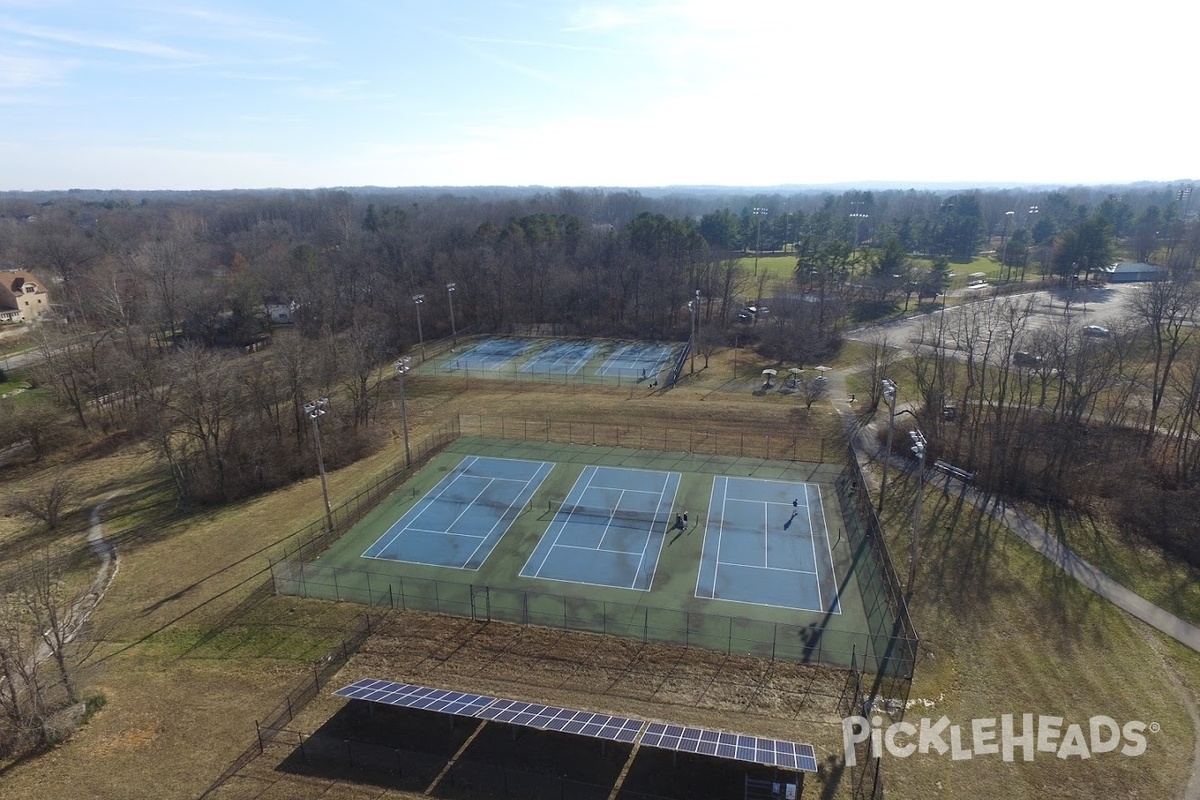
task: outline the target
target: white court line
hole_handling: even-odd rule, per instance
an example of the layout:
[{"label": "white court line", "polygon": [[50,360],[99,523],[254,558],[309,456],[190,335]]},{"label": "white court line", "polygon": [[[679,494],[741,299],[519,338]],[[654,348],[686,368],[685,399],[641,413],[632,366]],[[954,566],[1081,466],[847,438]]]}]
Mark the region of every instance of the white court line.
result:
[{"label": "white court line", "polygon": [[818,603],[820,607],[824,607],[823,595],[817,570],[817,557],[815,545],[815,530],[812,517],[811,508],[808,503],[808,485],[805,483],[804,490],[806,505],[806,510],[809,521],[810,529],[810,542],[812,549],[814,573],[813,574],[817,576],[816,585],[818,597]]},{"label": "white court line", "polygon": [[[465,475],[466,470],[481,458],[478,456],[471,456],[462,461],[457,468],[457,473],[448,477],[452,478],[437,495],[428,494],[415,506],[407,513],[411,514],[420,508],[419,512],[415,514],[414,519],[427,510],[439,499],[448,492],[457,480]],[[408,514],[404,514],[365,552],[369,552],[377,546],[381,540],[389,534]],[[408,529],[406,525],[383,545],[379,552],[386,550]]]},{"label": "white court line", "polygon": [[[663,501],[669,488],[673,486],[672,500],[678,493],[678,486],[681,478],[677,473],[668,472],[659,494],[659,499],[655,507],[654,515],[656,520],[661,516]],[[655,534],[654,525],[657,523],[651,523],[644,541],[642,553],[635,571],[634,582],[635,588],[637,583],[637,576],[641,575],[643,570],[650,543]],[[655,571],[657,568],[657,564],[666,536],[665,531],[659,541],[659,553],[655,560]],[[645,589],[650,589],[653,583],[653,578],[651,574],[650,583]]]},{"label": "white court line", "polygon": [[741,567],[753,569],[760,569],[765,571],[780,572],[796,574],[817,575],[818,573],[814,571],[799,569],[794,569],[779,567],[763,566],[756,564],[745,564],[737,562],[728,561],[723,563],[727,566]]},{"label": "white court line", "polygon": [[763,501],[763,559],[762,564],[763,568],[769,567],[768,558],[768,554],[770,530],[770,525],[768,516],[770,503]]},{"label": "white court line", "polygon": [[[555,522],[558,526],[554,539],[545,553],[540,564],[531,577],[537,578],[541,578],[541,570],[545,565],[559,541],[566,526],[566,522],[569,517],[565,514],[560,521],[559,518],[561,512],[555,515]],[[585,491],[586,491],[597,468],[592,465],[584,466],[584,468],[576,482],[567,496],[569,498],[576,495],[576,489],[579,485],[579,481],[583,480],[584,476],[588,475],[588,482],[579,493],[580,498]]]},{"label": "white court line", "polygon": [[718,527],[717,547],[714,557],[713,576],[710,598],[716,600],[717,577],[721,560],[721,549],[724,524],[725,526],[727,504],[728,500],[728,478],[723,476],[721,523]]},{"label": "white court line", "polygon": [[833,613],[840,614],[840,598],[836,597],[837,574],[832,553],[832,546],[830,539],[829,531],[825,517],[824,512],[820,486],[816,484],[815,488],[817,493],[818,507],[820,512],[827,553],[829,557],[830,568],[835,587],[834,591],[835,596],[833,601],[837,608]]},{"label": "white court line", "polygon": [[[524,489],[516,494],[502,514],[498,516],[493,524],[477,546],[463,564],[463,568],[472,561],[481,548],[485,545],[496,530],[497,526],[504,522],[507,515],[521,499]],[[525,481],[525,488],[528,489],[532,479]],[[540,466],[537,474],[535,473],[535,479],[541,468]]]},{"label": "white court line", "polygon": [[[579,545],[563,544],[557,546],[563,549],[567,549],[580,550],[588,552],[598,552],[625,555],[631,555],[637,551],[620,550],[600,547],[586,547]],[[602,584],[605,585],[613,585],[611,584]]]}]

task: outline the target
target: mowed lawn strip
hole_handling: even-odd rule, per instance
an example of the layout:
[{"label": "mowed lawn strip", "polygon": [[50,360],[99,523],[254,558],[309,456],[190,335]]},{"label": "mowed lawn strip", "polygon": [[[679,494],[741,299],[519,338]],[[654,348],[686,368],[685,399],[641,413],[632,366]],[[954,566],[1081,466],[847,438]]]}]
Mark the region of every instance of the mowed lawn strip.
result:
[{"label": "mowed lawn strip", "polygon": [[[927,487],[916,592],[910,606],[922,643],[909,721],[946,716],[964,729],[964,743],[970,739],[971,719],[1027,714],[1063,717],[1062,732],[1071,723],[1081,724],[1086,736],[1090,717],[1103,714],[1122,724],[1134,720],[1161,725],[1160,734],[1147,733],[1147,752],[1134,759],[1118,752],[1060,759],[1053,753],[1037,753],[1032,763],[987,755],[952,762],[950,754],[887,758],[888,790],[905,797],[947,792],[951,796],[1009,798],[1032,797],[1053,786],[1054,797],[1175,796],[1190,773],[1195,730],[1181,703],[1181,692],[1157,651],[1147,643],[1147,628],[1068,577],[996,521],[939,489]],[[916,478],[902,472],[889,488],[884,520],[892,553],[908,556]]]}]

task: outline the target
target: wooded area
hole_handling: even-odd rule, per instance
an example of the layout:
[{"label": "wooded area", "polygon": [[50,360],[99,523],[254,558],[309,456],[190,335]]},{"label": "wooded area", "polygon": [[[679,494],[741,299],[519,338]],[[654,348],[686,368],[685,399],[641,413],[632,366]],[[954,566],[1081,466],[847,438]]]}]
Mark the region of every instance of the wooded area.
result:
[{"label": "wooded area", "polygon": [[[930,455],[973,473],[981,486],[998,494],[1060,504],[1110,503],[1118,524],[1199,565],[1200,350],[1195,339],[1200,228],[1177,190],[1165,187],[1114,190],[816,193],[763,196],[580,191],[441,194],[393,191],[16,195],[0,197],[0,268],[37,273],[50,289],[53,313],[2,341],[7,375],[35,389],[0,400],[0,469],[82,444],[108,448],[133,440],[150,447],[180,509],[229,502],[315,473],[313,429],[304,406],[317,397],[331,397],[323,423],[325,464],[332,469],[357,459],[383,442],[380,404],[394,395],[391,362],[420,343],[467,332],[507,333],[549,329],[572,335],[683,339],[693,330],[689,301],[700,291],[700,355],[734,344],[756,349],[762,359],[813,364],[836,355],[848,329],[908,311],[926,314],[918,337],[893,342],[881,326],[866,356],[862,409],[878,409],[881,377],[902,385],[902,400],[929,441]],[[8,754],[54,741],[75,723],[57,709],[77,702],[68,648],[78,599],[53,561],[24,554],[5,579],[0,631],[0,748]],[[1072,314],[1039,325],[1029,288],[1083,284],[1120,257],[1162,264],[1166,279],[1137,287],[1129,315],[1101,336],[1088,336]],[[49,529],[75,510],[71,484],[63,481],[6,499],[7,509]],[[951,270],[984,251],[999,264],[1000,288],[985,302],[948,303]],[[784,255],[795,267],[783,277],[747,265],[763,254]],[[824,382],[804,376],[800,403],[810,406],[824,390]]]}]

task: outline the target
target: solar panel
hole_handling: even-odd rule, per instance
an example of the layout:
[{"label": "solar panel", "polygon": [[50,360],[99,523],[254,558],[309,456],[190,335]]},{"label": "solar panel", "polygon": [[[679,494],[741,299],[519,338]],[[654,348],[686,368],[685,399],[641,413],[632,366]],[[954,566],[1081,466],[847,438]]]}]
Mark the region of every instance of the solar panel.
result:
[{"label": "solar panel", "polygon": [[371,679],[365,679],[333,692],[337,696],[373,702],[394,706],[421,709],[460,716],[473,717],[482,709],[494,703],[497,698],[422,686]]},{"label": "solar panel", "polygon": [[632,742],[644,723],[640,720],[551,706],[547,706],[503,699],[499,699],[476,715],[480,718],[540,729],[545,729],[622,742]]},{"label": "solar panel", "polygon": [[648,723],[641,737],[641,745],[649,747],[705,755],[816,773],[817,767],[814,748],[808,744],[698,728],[656,723]]},{"label": "solar panel", "polygon": [[814,747],[808,744],[694,727],[660,723],[646,723],[642,720],[442,689],[375,679],[363,679],[333,692],[334,696],[488,720],[626,743],[640,742],[647,747],[684,752],[813,772],[817,770]]}]

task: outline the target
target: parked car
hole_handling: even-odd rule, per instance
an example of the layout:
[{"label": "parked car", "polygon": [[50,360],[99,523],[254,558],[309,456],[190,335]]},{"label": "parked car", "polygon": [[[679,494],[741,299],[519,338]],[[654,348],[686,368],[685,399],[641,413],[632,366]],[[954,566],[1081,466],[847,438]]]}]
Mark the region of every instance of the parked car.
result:
[{"label": "parked car", "polygon": [[1027,351],[1017,351],[1012,358],[1012,363],[1019,367],[1036,367],[1041,366],[1044,357],[1033,354]]},{"label": "parked car", "polygon": [[1083,328],[1082,332],[1084,336],[1095,337],[1107,337],[1110,333],[1108,328],[1096,325],[1088,325]]}]

